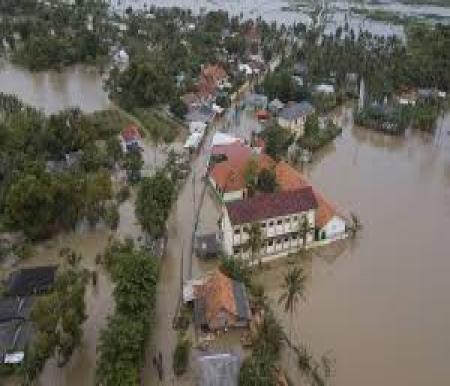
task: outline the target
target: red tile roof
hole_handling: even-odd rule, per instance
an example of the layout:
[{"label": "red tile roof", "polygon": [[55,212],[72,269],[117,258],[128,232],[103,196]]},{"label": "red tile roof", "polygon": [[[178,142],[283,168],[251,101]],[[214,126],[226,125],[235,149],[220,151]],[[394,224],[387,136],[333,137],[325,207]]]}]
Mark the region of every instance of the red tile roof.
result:
[{"label": "red tile roof", "polygon": [[310,182],[305,179],[303,175],[287,163],[282,161],[276,165],[275,170],[276,178],[278,185],[279,190],[283,191],[300,189],[305,187],[310,186]]},{"label": "red tile roof", "polygon": [[225,156],[228,160],[232,160],[237,164],[248,161],[252,154],[252,149],[244,143],[236,141],[236,142],[230,144],[224,145],[216,145],[211,148],[211,154],[216,156],[221,155]]},{"label": "red tile roof", "polygon": [[234,296],[233,281],[218,270],[209,277],[207,282],[203,286],[198,289],[198,296],[204,299],[205,303],[205,317],[211,329],[215,329],[219,326],[221,321],[219,320],[221,312],[225,311],[232,316],[237,317],[238,313],[236,308],[236,304]]},{"label": "red tile roof", "polygon": [[240,153],[238,157],[231,157],[227,160],[219,163],[214,166],[210,172],[210,176],[221,189],[222,191],[227,192],[241,190],[245,188],[246,186],[245,176],[247,167],[252,157],[257,163],[257,167],[258,171],[272,167],[275,163],[272,158],[265,154],[252,155],[251,150],[249,154]]},{"label": "red tile roof", "polygon": [[316,227],[323,228],[337,213],[336,208],[328,201],[323,197],[321,193],[316,190],[313,191],[315,195],[318,203],[318,208],[316,212],[316,217],[315,219]]},{"label": "red tile roof", "polygon": [[288,191],[284,191],[266,194],[261,194],[248,199],[225,203],[231,223],[234,225],[250,223],[257,221],[261,221],[265,219],[288,215],[302,212],[317,208],[318,204],[313,191],[311,187],[306,187],[301,189]]},{"label": "red tile roof", "polygon": [[122,134],[123,139],[127,142],[134,141],[141,139],[141,136],[139,130],[136,126],[132,125],[130,125],[123,129]]}]

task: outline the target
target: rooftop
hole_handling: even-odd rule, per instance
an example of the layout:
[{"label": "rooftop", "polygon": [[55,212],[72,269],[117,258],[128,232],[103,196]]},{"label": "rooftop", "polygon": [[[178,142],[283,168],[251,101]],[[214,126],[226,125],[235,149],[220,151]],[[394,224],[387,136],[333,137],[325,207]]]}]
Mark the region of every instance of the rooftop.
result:
[{"label": "rooftop", "polygon": [[315,111],[314,107],[309,102],[305,101],[298,103],[296,103],[289,105],[280,111],[279,116],[287,120],[292,120],[312,113]]},{"label": "rooftop", "polygon": [[197,322],[205,322],[211,327],[218,326],[221,322],[220,317],[220,313],[224,311],[232,315],[241,320],[249,320],[251,315],[245,288],[242,284],[228,277],[218,270],[213,272],[204,285],[200,286],[197,291]]},{"label": "rooftop", "polygon": [[123,139],[127,142],[134,141],[141,139],[141,136],[138,128],[134,125],[129,125],[122,131],[122,135]]},{"label": "rooftop", "polygon": [[226,203],[226,207],[232,224],[237,225],[250,223],[264,220],[269,218],[273,218],[302,212],[317,208],[318,204],[313,191],[311,187],[306,187],[299,189],[258,195],[248,199]]},{"label": "rooftop", "polygon": [[5,285],[8,295],[13,296],[27,296],[48,291],[53,285],[55,279],[57,266],[40,266],[42,267],[26,268],[15,271],[11,273]]}]

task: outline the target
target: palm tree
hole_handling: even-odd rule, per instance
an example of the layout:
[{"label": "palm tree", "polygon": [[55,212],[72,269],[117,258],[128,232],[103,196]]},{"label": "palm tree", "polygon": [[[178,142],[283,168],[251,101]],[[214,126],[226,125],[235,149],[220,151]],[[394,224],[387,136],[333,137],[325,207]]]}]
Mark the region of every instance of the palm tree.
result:
[{"label": "palm tree", "polygon": [[362,226],[361,222],[359,218],[356,214],[352,212],[350,215],[351,217],[351,223],[349,227],[351,237],[355,237],[357,233],[362,227]]},{"label": "palm tree", "polygon": [[307,237],[310,233],[315,231],[315,228],[311,226],[307,216],[305,216],[307,215],[303,216],[301,220],[299,232],[300,236],[302,239],[302,248],[303,252],[306,249]]},{"label": "palm tree", "polygon": [[[246,249],[250,251],[250,255],[253,264],[255,256],[258,255],[261,249],[263,241],[263,238],[261,228],[259,223],[251,223],[249,231],[248,229],[248,234],[249,238],[246,245]],[[259,262],[261,265],[261,258],[260,256]]]},{"label": "palm tree", "polygon": [[[282,293],[279,298],[278,303],[284,305],[284,311],[290,315],[290,333],[289,339],[292,345],[292,332],[293,316],[295,312],[297,305],[301,299],[305,300],[306,281],[306,277],[301,267],[296,266],[289,270],[284,277],[284,281],[282,284]],[[290,359],[290,353],[289,356]]]}]

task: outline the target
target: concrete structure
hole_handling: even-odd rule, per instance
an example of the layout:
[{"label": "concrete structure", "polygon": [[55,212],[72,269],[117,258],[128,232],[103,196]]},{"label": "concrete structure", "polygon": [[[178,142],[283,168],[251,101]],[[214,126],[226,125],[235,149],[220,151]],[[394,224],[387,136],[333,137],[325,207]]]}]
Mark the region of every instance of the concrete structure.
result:
[{"label": "concrete structure", "polygon": [[284,109],[280,111],[278,118],[278,124],[282,127],[288,130],[293,134],[299,137],[304,135],[304,127],[307,117],[315,112],[314,108],[309,102],[305,101],[304,102],[289,104]]},{"label": "concrete structure", "polygon": [[249,199],[236,201],[225,204],[221,221],[220,235],[224,253],[227,255],[249,259],[252,253],[247,246],[249,239],[249,234],[252,224],[260,224],[263,242],[258,255],[263,257],[268,256],[281,256],[298,251],[303,245],[302,225],[304,220],[308,220],[309,228],[306,237],[306,245],[310,245],[314,239],[314,232],[309,229],[315,228],[315,214],[318,204],[311,186],[295,190],[258,195]]}]

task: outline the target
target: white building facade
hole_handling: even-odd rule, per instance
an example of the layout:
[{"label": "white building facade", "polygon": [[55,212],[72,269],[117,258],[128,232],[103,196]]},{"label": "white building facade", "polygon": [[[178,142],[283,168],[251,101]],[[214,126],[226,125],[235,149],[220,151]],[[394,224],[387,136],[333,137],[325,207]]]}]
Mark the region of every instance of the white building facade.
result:
[{"label": "white building facade", "polygon": [[[295,191],[272,193],[249,199],[230,203],[224,205],[221,223],[221,239],[223,251],[226,255],[247,259],[252,257],[257,258],[268,258],[281,256],[296,252],[305,246],[309,246],[314,240],[315,218],[317,203],[310,187]],[[252,252],[248,246],[250,230],[253,224],[259,224],[262,238],[261,247],[257,256],[251,256]],[[307,220],[308,226],[305,245],[303,238],[305,219]]]}]

